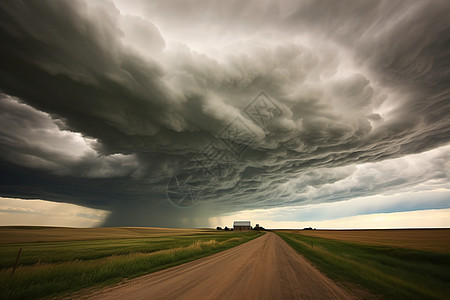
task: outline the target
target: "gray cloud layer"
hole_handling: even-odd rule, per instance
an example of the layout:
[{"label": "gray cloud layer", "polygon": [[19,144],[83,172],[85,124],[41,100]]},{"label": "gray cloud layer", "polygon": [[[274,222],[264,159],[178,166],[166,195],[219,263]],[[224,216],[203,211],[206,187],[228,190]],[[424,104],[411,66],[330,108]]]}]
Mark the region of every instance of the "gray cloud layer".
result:
[{"label": "gray cloud layer", "polygon": [[[368,2],[342,1],[323,3],[315,1],[251,2],[198,1],[193,4],[186,1],[118,2],[119,10],[111,1],[3,1],[0,5],[0,52],[1,121],[2,178],[0,195],[70,202],[113,210],[107,225],[164,225],[181,226],[204,225],[207,216],[247,208],[283,206],[308,202],[332,201],[382,192],[404,186],[405,182],[421,183],[435,178],[420,175],[435,171],[448,179],[448,164],[435,164],[421,172],[401,172],[382,165],[380,173],[395,177],[388,181],[376,180],[377,176],[358,173],[354,164],[377,162],[437,148],[450,141],[449,100],[450,6],[446,1],[416,2],[372,1]],[[203,156],[203,150],[211,141],[228,155],[230,150],[219,138],[228,124],[235,124],[249,148],[240,156],[231,156],[228,167],[215,182],[200,174],[195,160]],[[176,175],[184,179],[194,174],[192,184],[203,191],[199,205],[189,210],[173,208],[166,199],[167,182]],[[273,119],[263,127],[243,111],[262,90],[273,98],[278,109]],[[360,186],[341,192],[324,190],[313,195],[304,192],[311,187],[321,187],[350,178],[354,173]],[[127,14],[127,10],[141,11],[141,16]]]}]

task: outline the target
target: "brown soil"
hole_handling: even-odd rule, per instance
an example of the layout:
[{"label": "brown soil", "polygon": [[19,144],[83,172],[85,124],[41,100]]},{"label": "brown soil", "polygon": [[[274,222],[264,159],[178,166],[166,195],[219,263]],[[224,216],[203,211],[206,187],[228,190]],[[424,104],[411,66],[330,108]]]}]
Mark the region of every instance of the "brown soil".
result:
[{"label": "brown soil", "polygon": [[269,232],[261,237],[231,249],[188,263],[130,280],[122,284],[105,288],[95,292],[79,293],[73,298],[82,299],[354,299],[358,298],[339,286],[319,271],[275,234]]},{"label": "brown soil", "polygon": [[36,242],[70,241],[85,240],[110,239],[131,238],[154,237],[160,237],[178,235],[189,235],[199,233],[215,232],[215,230],[191,229],[152,228],[140,227],[113,227],[91,228],[79,228],[57,227],[22,226],[2,226],[0,229],[0,243],[13,243]]},{"label": "brown soil", "polygon": [[359,243],[395,247],[407,248],[426,251],[445,253],[450,253],[450,229],[387,229],[385,230],[279,230],[281,231],[297,233],[304,235],[340,240]]}]

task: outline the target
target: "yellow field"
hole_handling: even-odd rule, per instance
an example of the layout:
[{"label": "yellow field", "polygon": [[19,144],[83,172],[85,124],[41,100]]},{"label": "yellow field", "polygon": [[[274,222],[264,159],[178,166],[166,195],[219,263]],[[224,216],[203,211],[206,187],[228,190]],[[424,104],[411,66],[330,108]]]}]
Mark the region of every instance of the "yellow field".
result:
[{"label": "yellow field", "polygon": [[[154,272],[194,260],[234,247],[259,236],[258,232],[241,232],[200,229],[180,229],[124,227],[120,228],[92,228],[88,229],[44,227],[0,227],[0,299],[11,299],[64,298],[63,294],[76,290],[120,282],[126,279]],[[17,267],[13,273],[17,261]]]},{"label": "yellow field", "polygon": [[394,229],[390,230],[286,230],[286,232],[298,233],[307,236],[311,236],[346,241],[360,243],[375,245],[390,246],[406,248],[443,253],[450,253],[450,229]]},{"label": "yellow field", "polygon": [[162,228],[128,227],[113,227],[91,228],[47,227],[17,226],[4,226],[0,228],[0,243],[14,243],[46,241],[46,242],[61,241],[93,240],[104,239],[136,238],[145,237],[173,236],[178,235],[190,235],[198,233],[204,233],[211,232],[211,230],[201,229],[180,229]]}]

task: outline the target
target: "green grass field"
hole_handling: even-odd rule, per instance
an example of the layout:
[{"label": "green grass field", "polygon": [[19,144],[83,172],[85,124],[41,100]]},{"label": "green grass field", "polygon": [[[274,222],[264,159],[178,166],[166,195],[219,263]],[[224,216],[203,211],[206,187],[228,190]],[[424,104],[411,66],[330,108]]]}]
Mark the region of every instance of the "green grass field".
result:
[{"label": "green grass field", "polygon": [[365,287],[374,295],[384,299],[450,299],[450,255],[445,253],[429,252],[392,246],[380,246],[308,236],[297,233],[277,231],[277,234],[296,250],[310,261],[331,278],[343,283],[350,282]]},{"label": "green grass field", "polygon": [[[94,286],[101,286],[118,282],[124,279],[138,276],[190,261],[236,246],[260,235],[253,232],[242,233],[236,232],[228,232],[204,231],[190,235],[146,237],[138,238],[113,239],[43,242],[17,243],[0,243],[0,299],[34,299],[51,296],[55,296]],[[18,266],[13,276],[10,275],[20,247],[22,251]]]}]

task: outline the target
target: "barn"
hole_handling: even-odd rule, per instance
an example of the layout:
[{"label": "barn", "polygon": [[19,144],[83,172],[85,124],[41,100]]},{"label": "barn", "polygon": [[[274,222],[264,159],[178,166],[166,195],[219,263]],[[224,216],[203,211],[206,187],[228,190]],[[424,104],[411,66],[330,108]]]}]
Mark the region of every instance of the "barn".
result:
[{"label": "barn", "polygon": [[243,231],[252,230],[251,223],[250,221],[234,221],[233,227],[235,231]]}]

